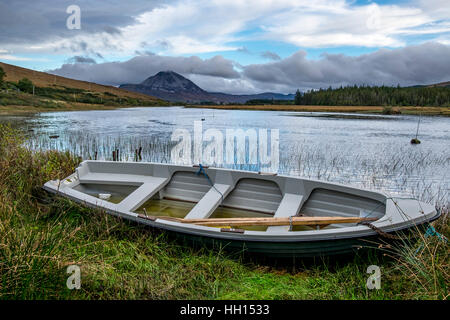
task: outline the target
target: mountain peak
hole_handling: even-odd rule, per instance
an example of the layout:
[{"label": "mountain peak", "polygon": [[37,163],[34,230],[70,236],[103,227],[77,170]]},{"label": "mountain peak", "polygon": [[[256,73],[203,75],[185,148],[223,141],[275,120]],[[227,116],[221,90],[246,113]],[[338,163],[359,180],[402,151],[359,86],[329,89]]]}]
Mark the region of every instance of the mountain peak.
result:
[{"label": "mountain peak", "polygon": [[183,77],[183,76],[171,70],[167,70],[165,71],[161,71],[159,72],[155,75],[153,76],[159,76],[157,77],[166,76],[170,76]]},{"label": "mountain peak", "polygon": [[140,85],[147,87],[150,90],[157,90],[167,92],[182,92],[199,93],[203,93],[204,91],[190,80],[175,72],[170,70],[166,71],[160,71],[155,75],[150,77],[143,81]]}]

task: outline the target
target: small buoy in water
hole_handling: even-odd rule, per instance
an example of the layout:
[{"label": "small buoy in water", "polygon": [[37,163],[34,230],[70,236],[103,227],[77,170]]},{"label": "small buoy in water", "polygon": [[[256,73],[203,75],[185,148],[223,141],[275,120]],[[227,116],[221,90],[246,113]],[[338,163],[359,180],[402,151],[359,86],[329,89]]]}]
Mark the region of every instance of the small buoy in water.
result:
[{"label": "small buoy in water", "polygon": [[202,118],[201,121],[205,121],[205,118]]},{"label": "small buoy in water", "polygon": [[56,139],[60,137],[57,135],[53,135],[48,137],[51,139]]},{"label": "small buoy in water", "polygon": [[99,198],[103,200],[107,200],[110,199],[111,195],[112,194],[100,193],[99,196]]},{"label": "small buoy in water", "polygon": [[419,139],[415,138],[413,138],[410,143],[413,144],[420,144],[421,142]]}]

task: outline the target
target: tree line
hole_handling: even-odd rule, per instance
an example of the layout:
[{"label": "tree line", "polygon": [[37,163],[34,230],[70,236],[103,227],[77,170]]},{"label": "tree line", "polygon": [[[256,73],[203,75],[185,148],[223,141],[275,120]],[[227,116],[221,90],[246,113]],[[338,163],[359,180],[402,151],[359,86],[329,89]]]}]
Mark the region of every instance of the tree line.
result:
[{"label": "tree line", "polygon": [[327,89],[311,90],[301,93],[298,89],[295,96],[294,104],[301,105],[316,105],[357,106],[429,106],[445,106],[450,107],[450,87],[426,87],[422,86],[410,87],[368,86],[356,86],[351,86],[336,88],[334,89],[330,87]]}]

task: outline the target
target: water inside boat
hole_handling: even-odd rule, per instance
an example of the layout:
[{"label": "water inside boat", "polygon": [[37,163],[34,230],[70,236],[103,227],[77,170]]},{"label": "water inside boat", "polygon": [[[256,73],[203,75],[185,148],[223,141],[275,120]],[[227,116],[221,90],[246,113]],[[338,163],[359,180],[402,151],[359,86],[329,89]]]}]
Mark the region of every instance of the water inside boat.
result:
[{"label": "water inside boat", "polygon": [[208,181],[192,172],[176,172],[173,176],[168,184],[159,192],[135,211],[137,213],[147,213],[148,215],[161,216],[167,216],[180,218],[184,218],[192,209],[196,204],[206,193],[210,188]]},{"label": "water inside boat", "polygon": [[[308,194],[305,202],[302,194],[291,194],[284,197],[279,185],[275,181],[245,177],[238,180],[231,190],[225,188],[224,195],[216,188],[211,186],[210,181],[203,176],[193,172],[180,170],[174,173],[168,182],[158,188],[161,178],[143,180],[142,185],[133,181],[134,177],[130,177],[126,175],[112,174],[104,177],[96,175],[84,177],[84,181],[72,188],[75,190],[115,204],[121,203],[136,213],[155,216],[191,219],[225,218],[229,219],[242,218],[283,218],[299,215],[313,217],[363,217],[378,218],[384,215],[385,203],[364,196],[321,188],[315,188]],[[264,223],[252,225],[235,225],[236,228],[245,230],[275,232],[286,230],[286,226],[272,226]],[[292,225],[290,231],[304,231],[320,229],[318,225]],[[322,224],[320,228],[341,228],[355,225],[355,223],[341,223],[335,224]],[[133,201],[137,202],[152,190],[154,190],[150,199],[143,202],[137,209],[133,209]],[[121,202],[130,195],[129,203]],[[113,183],[114,179],[121,180],[121,183]],[[101,178],[109,181],[101,183]],[[228,227],[223,225],[215,227]],[[96,182],[88,182],[89,179]],[[207,202],[203,201],[207,197]]]},{"label": "water inside boat", "polygon": [[[210,217],[211,218],[241,218],[250,217],[254,218],[259,217],[270,217],[274,216],[263,213],[245,210],[225,207],[218,207]],[[237,226],[237,228],[246,230],[259,231],[266,231],[268,226]]]},{"label": "water inside boat", "polygon": [[[137,186],[124,185],[104,184],[99,184],[83,183],[78,185],[73,188],[75,190],[95,197],[115,204],[119,203],[133,192],[139,187]],[[102,199],[100,195],[108,195],[107,199]]]},{"label": "water inside boat", "polygon": [[[168,199],[150,199],[134,212],[142,214],[147,213],[147,215],[156,216],[167,216],[179,218],[184,218],[192,209],[196,204],[195,202],[191,202]],[[268,215],[263,213],[246,210],[237,209],[225,207],[218,207],[209,218],[233,218],[256,217],[270,217],[273,215]],[[239,229],[259,231],[266,231],[267,226],[243,226]]]},{"label": "water inside boat", "polygon": [[145,202],[142,206],[138,208],[135,212],[141,214],[146,213],[153,216],[167,216],[180,218],[184,218],[195,205],[195,203],[191,202],[174,200],[168,199],[152,199]]}]

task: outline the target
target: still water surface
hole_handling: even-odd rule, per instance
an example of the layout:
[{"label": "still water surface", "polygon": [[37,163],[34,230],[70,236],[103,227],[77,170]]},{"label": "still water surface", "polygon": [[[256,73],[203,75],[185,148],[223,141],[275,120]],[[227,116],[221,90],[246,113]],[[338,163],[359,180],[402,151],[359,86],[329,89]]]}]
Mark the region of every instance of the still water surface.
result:
[{"label": "still water surface", "polygon": [[[450,117],[421,117],[419,131],[420,145],[411,145],[410,140],[415,136],[419,117],[402,115],[395,116],[289,112],[199,109],[176,107],[156,107],[93,111],[56,112],[22,116],[0,116],[0,122],[10,122],[24,130],[28,137],[27,146],[36,149],[70,150],[86,159],[93,158],[97,152],[97,159],[112,159],[112,150],[120,149],[121,160],[133,162],[135,149],[142,147],[143,161],[171,162],[170,151],[175,142],[170,141],[174,129],[186,129],[193,133],[194,121],[205,120],[201,122],[204,131],[210,128],[221,130],[225,136],[225,129],[279,129],[280,164],[278,172],[315,179],[347,183],[366,188],[382,189],[404,195],[412,195],[428,202],[444,204],[448,203],[450,156]],[[235,165],[222,166],[251,170],[265,169],[259,165]]]}]

